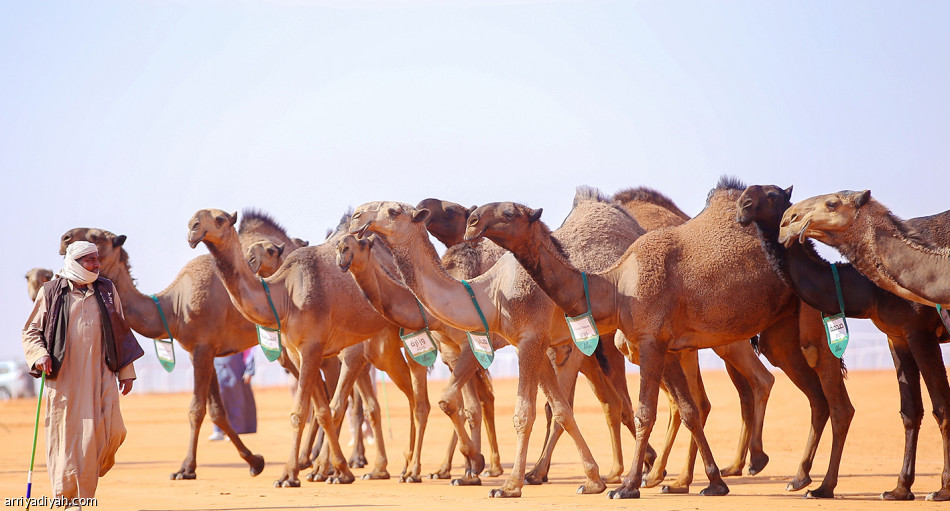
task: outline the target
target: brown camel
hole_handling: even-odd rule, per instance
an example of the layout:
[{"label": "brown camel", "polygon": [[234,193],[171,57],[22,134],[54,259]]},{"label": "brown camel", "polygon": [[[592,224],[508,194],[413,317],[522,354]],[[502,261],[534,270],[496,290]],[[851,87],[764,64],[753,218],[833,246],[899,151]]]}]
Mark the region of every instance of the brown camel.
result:
[{"label": "brown camel", "polygon": [[[775,377],[764,366],[749,343],[738,342],[713,348],[714,352],[723,359],[727,373],[739,392],[742,426],[738,448],[733,463],[720,471],[723,476],[741,476],[747,453],[751,450],[750,463],[748,473],[753,476],[763,470],[769,459],[763,450],[762,435],[766,406]],[[671,199],[658,191],[647,187],[640,186],[622,190],[613,195],[613,200],[619,202],[637,221],[647,231],[681,225],[691,219]],[[698,387],[699,393],[694,392],[694,397],[708,415],[708,398],[705,393],[697,366],[693,377],[685,364],[683,369],[691,380],[691,390]],[[672,395],[667,392],[671,411],[668,433],[669,440],[664,447],[664,455],[668,452],[681,420]],[[654,487],[662,477],[662,472],[655,465],[644,482],[644,487]],[[671,487],[684,491],[689,484],[685,479]],[[690,459],[695,460],[695,444],[691,444]],[[692,476],[692,463],[687,474]]]},{"label": "brown camel", "polygon": [[[194,368],[194,392],[189,411],[191,435],[187,453],[179,470],[171,474],[172,479],[196,479],[197,449],[200,428],[207,409],[212,420],[229,438],[241,457],[249,464],[252,477],[258,475],[264,468],[264,457],[251,453],[229,423],[221,399],[213,365],[213,358],[240,352],[256,345],[257,341],[254,326],[242,318],[230,301],[220,279],[215,274],[210,257],[201,256],[188,262],[169,286],[156,295],[166,319],[170,333],[191,357]],[[66,232],[61,239],[60,253],[64,253],[67,245],[78,240],[90,241],[97,245],[101,261],[101,274],[113,281],[122,300],[125,315],[132,329],[147,338],[160,339],[168,337],[157,307],[152,298],[137,289],[130,271],[129,257],[124,247],[127,237],[99,229],[77,228]]]},{"label": "brown camel", "polygon": [[43,284],[51,280],[53,276],[53,272],[51,270],[43,268],[33,268],[27,272],[25,276],[28,284],[28,291],[31,301],[35,301],[37,293]]},{"label": "brown camel", "polygon": [[[795,204],[784,213],[779,238],[786,246],[809,237],[836,248],[862,273],[880,287],[906,299],[932,306],[939,304],[946,307],[950,306],[950,245],[937,246],[894,215],[883,204],[872,198],[869,189],[859,192],[845,191],[813,197]],[[940,230],[945,231],[950,228],[950,210],[934,217]]]},{"label": "brown camel", "polygon": [[[743,187],[726,178],[710,193],[706,207],[698,216],[679,226],[651,231],[640,237],[611,269],[590,276],[590,312],[605,331],[620,327],[627,341],[621,348],[630,357],[635,346],[639,349],[641,377],[635,462],[621,487],[609,493],[611,498],[638,498],[646,443],[655,421],[657,396],[661,378],[674,394],[687,428],[692,432],[703,459],[710,484],[700,494],[721,495],[728,493],[702,430],[701,417],[690,394],[685,377],[670,351],[718,346],[747,339],[760,332],[760,344],[770,361],[783,369],[806,394],[812,406],[812,429],[799,472],[787,489],[799,489],[810,483],[809,471],[831,403],[834,438],[830,467],[821,487],[807,494],[814,497],[832,497],[844,439],[853,411],[842,383],[839,361],[816,341],[818,332],[799,332],[808,327],[795,296],[768,267],[752,228],[743,228],[735,223],[735,200]],[[541,212],[522,207],[515,210],[477,210],[470,215],[466,239],[485,234],[513,252],[528,272],[564,311],[572,317],[588,312],[581,274],[558,247],[546,226],[538,220]]]},{"label": "brown camel", "polygon": [[[477,391],[473,384],[472,378],[476,367],[480,367],[466,340],[464,333],[448,327],[438,319],[423,311],[409,289],[403,286],[396,277],[384,269],[385,265],[373,260],[377,257],[392,258],[384,247],[373,242],[373,238],[358,239],[353,235],[347,235],[341,239],[337,246],[337,263],[341,270],[350,273],[373,308],[384,317],[409,333],[428,328],[441,347],[443,354],[450,349],[448,364],[453,372],[450,381],[439,401],[439,405],[452,421],[457,434],[462,443],[461,449],[469,467],[484,463],[479,458],[479,447],[465,429],[463,418],[458,409],[458,395],[465,389],[467,400],[474,405],[478,402]],[[477,473],[468,473],[464,478],[452,482],[457,485],[480,484]],[[497,443],[492,427],[494,423],[488,423],[493,457],[498,458]]]},{"label": "brown camel", "polygon": [[[950,494],[950,391],[939,345],[950,338],[942,325],[935,309],[903,299],[877,286],[849,264],[838,264],[837,268],[846,316],[871,319],[877,328],[886,334],[897,372],[901,401],[901,413],[905,430],[905,447],[902,467],[895,489],[881,494],[883,500],[914,500],[911,488],[915,478],[915,460],[919,431],[923,415],[920,381],[922,375],[930,394],[936,419],[943,439],[944,463],[941,489],[928,495],[927,500],[948,500]],[[738,200],[737,220],[741,223],[755,223],[766,254],[774,269],[795,291],[802,300],[829,315],[841,313],[836,287],[829,263],[819,256],[810,242],[785,247],[777,241],[782,214],[790,207],[791,189],[758,185],[747,188]],[[908,220],[907,224],[917,224],[920,232],[926,232],[944,242],[950,240],[950,232],[941,228],[946,220],[933,216]]]},{"label": "brown camel", "polygon": [[[335,265],[334,247],[326,243],[293,251],[274,275],[265,280],[269,289],[270,301],[261,281],[252,274],[245,260],[235,227],[236,217],[223,211],[203,209],[197,212],[189,222],[188,242],[193,248],[203,242],[208,248],[227,291],[240,313],[253,323],[279,331],[285,347],[298,364],[300,376],[290,419],[293,435],[289,460],[275,486],[294,487],[300,486],[298,458],[303,423],[310,411],[310,398],[316,403],[315,416],[326,433],[334,475],[326,480],[337,483],[351,483],[354,479],[340,448],[336,425],[342,421],[342,414],[334,416],[318,369],[323,359],[364,340],[380,336],[384,339],[375,345],[384,349],[398,351],[401,344],[396,327],[377,314],[366,301],[351,278],[342,274]],[[425,381],[425,368],[416,364],[407,365],[400,356],[377,354],[372,362],[388,373],[393,382],[406,394],[413,411],[407,466],[399,480],[420,482],[422,439],[429,407]],[[370,478],[387,478],[388,474],[378,460]],[[393,368],[397,360],[403,365]]]}]

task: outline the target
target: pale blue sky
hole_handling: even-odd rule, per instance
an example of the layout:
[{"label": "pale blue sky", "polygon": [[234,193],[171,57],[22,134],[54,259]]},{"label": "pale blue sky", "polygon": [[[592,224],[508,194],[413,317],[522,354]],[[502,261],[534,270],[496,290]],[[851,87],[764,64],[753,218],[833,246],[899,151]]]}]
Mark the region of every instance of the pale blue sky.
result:
[{"label": "pale blue sky", "polygon": [[721,173],[734,174],[749,184],[795,185],[795,200],[836,190],[866,188],[904,218],[948,210],[946,171],[950,155],[950,33],[946,29],[950,5],[944,2],[817,1],[641,2],[443,1],[115,1],[0,2],[0,166],[5,183],[0,215],[8,240],[17,241],[0,273],[0,358],[22,357],[18,334],[29,311],[23,275],[32,266],[59,269],[58,237],[72,226],[101,227],[124,235],[140,288],[149,293],[163,290],[186,261],[203,252],[186,246],[186,222],[198,208],[264,208],[281,221],[292,235],[319,242],[345,209],[371,200],[417,201],[432,195],[469,205],[509,199],[545,209],[544,219],[556,226],[568,212],[576,185],[589,184],[610,192],[626,186],[648,185],[667,193],[689,214],[696,214]]}]

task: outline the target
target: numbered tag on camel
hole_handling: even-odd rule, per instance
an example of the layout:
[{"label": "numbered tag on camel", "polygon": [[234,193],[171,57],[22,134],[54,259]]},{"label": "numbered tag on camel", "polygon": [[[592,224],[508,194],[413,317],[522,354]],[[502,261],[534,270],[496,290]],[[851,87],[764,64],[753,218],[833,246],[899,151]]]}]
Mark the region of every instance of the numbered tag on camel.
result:
[{"label": "numbered tag on camel", "polygon": [[472,351],[478,361],[483,368],[488,369],[494,358],[494,350],[488,332],[466,332]]},{"label": "numbered tag on camel", "polygon": [[599,332],[591,312],[589,312],[572,318],[565,315],[566,320],[573,340],[575,344],[584,355],[589,356],[593,354],[596,349],[599,342]]},{"label": "numbered tag on camel", "polygon": [[842,357],[848,344],[849,338],[849,334],[847,325],[844,314],[839,314],[832,316],[823,318],[824,323],[829,346],[833,354],[838,358]]},{"label": "numbered tag on camel", "polygon": [[281,339],[281,334],[279,329],[270,329],[256,324],[259,343],[266,359],[272,362],[278,359],[282,350]]},{"label": "numbered tag on camel", "polygon": [[428,328],[423,329],[406,335],[401,328],[399,334],[403,342],[407,351],[413,360],[426,367],[431,367],[437,359],[438,352],[436,343],[432,337]]},{"label": "numbered tag on camel", "polygon": [[174,347],[172,340],[158,339],[153,339],[156,355],[164,369],[169,373],[173,371],[176,363]]}]

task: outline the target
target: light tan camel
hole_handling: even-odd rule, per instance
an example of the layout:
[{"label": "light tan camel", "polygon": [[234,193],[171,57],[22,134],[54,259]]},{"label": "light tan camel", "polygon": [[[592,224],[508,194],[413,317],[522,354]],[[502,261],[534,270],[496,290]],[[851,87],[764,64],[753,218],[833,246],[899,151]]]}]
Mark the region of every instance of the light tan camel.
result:
[{"label": "light tan camel", "polygon": [[43,268],[33,268],[27,272],[25,276],[28,284],[28,292],[31,301],[35,301],[38,292],[42,285],[51,280],[53,276],[53,272],[51,270]]},{"label": "light tan camel", "polygon": [[[626,384],[624,358],[612,343],[612,334],[607,334],[594,357],[587,357],[570,342],[548,348],[547,355],[554,367],[560,384],[572,406],[578,373],[585,374],[596,396],[601,402],[610,433],[613,458],[611,468],[603,477],[606,483],[619,482],[623,471],[620,425],[624,424],[634,434],[633,411]],[[420,202],[415,208],[430,211],[425,221],[427,230],[448,247],[442,258],[442,265],[448,275],[456,279],[472,279],[488,271],[507,251],[488,239],[469,241],[463,239],[468,215],[476,207],[466,208],[456,203],[430,198]],[[556,444],[564,430],[553,420],[550,403],[545,403],[546,433],[540,457],[532,469],[525,474],[525,483],[538,484],[546,482]],[[665,473],[665,459],[654,465],[661,478]],[[598,195],[596,190],[584,188],[582,197],[592,198]],[[656,456],[651,447],[648,453],[648,463],[652,463]],[[623,248],[617,245],[618,251]]]},{"label": "light tan camel", "polygon": [[[784,213],[778,239],[787,246],[796,241],[809,237],[836,248],[862,273],[880,287],[909,300],[932,306],[939,304],[950,307],[950,248],[937,246],[891,213],[883,204],[872,198],[869,189],[859,192],[845,191],[809,198],[795,204]],[[950,225],[950,211],[940,214]]]},{"label": "light tan camel", "polygon": [[[635,460],[621,488],[610,492],[610,498],[638,498],[645,447],[656,418],[657,394],[661,380],[673,391],[685,423],[698,444],[710,484],[700,494],[721,495],[728,493],[702,430],[701,417],[690,394],[683,372],[669,351],[718,346],[747,339],[760,332],[760,344],[770,361],[786,370],[793,382],[805,392],[812,406],[812,429],[800,470],[787,489],[796,490],[810,484],[809,472],[831,400],[834,437],[830,468],[821,486],[808,496],[832,497],[844,439],[853,411],[841,380],[840,363],[818,339],[818,332],[798,331],[808,326],[791,291],[778,279],[764,258],[753,228],[735,224],[735,200],[743,187],[734,181],[724,180],[712,191],[702,214],[680,226],[648,232],[637,240],[611,269],[590,276],[590,309],[599,326],[606,331],[619,327],[628,341],[620,348],[630,356],[634,347],[639,349],[641,380]],[[548,228],[538,221],[541,212],[522,207],[511,210],[478,209],[470,215],[466,239],[486,235],[513,252],[531,276],[569,316],[577,316],[588,311],[581,275],[556,244]]]},{"label": "light tan camel", "polygon": [[[450,349],[448,362],[452,371],[451,378],[439,401],[439,405],[450,418],[461,442],[461,449],[469,467],[483,465],[478,444],[468,435],[458,404],[459,393],[464,391],[467,395],[467,400],[477,407],[478,397],[472,379],[476,367],[480,367],[468,344],[464,333],[448,327],[437,318],[423,311],[409,289],[383,268],[387,265],[376,261],[376,257],[391,258],[384,246],[375,244],[372,238],[359,240],[353,235],[347,235],[340,240],[337,246],[337,264],[342,270],[350,273],[371,305],[384,317],[409,333],[428,328],[439,343],[443,354]],[[478,474],[469,472],[464,478],[454,481],[455,485],[479,485]],[[497,441],[489,423],[489,437],[492,441],[493,457],[498,458]]]},{"label": "light tan camel", "polygon": [[[354,479],[340,448],[336,425],[342,421],[342,412],[334,418],[319,370],[322,361],[346,347],[382,335],[386,340],[376,345],[399,351],[398,329],[376,313],[363,297],[351,277],[342,274],[336,266],[334,248],[327,243],[294,251],[276,273],[267,279],[273,310],[260,280],[252,274],[245,260],[235,227],[236,217],[223,211],[203,209],[197,212],[188,223],[188,241],[192,248],[203,242],[208,248],[227,291],[240,313],[253,323],[280,331],[284,345],[299,364],[300,376],[290,420],[293,435],[289,460],[275,486],[293,487],[300,486],[298,458],[303,422],[310,412],[310,397],[316,402],[315,416],[326,433],[334,475],[326,480],[337,483],[351,483]],[[406,468],[399,480],[420,481],[422,439],[429,408],[424,367],[414,364],[407,366],[399,356],[381,356],[373,360],[407,396],[413,411],[410,445]],[[370,474],[370,478],[385,478],[389,475],[377,460],[377,468]],[[398,359],[402,361],[402,367],[386,367]]]},{"label": "light tan camel", "polygon": [[[742,424],[737,452],[731,464],[721,470],[722,476],[736,476],[742,474],[747,454],[751,451],[748,474],[754,475],[760,472],[768,462],[769,458],[763,450],[762,435],[767,402],[774,382],[774,377],[759,359],[750,343],[739,342],[713,348],[714,352],[723,359],[728,375],[739,392]],[[613,195],[613,200],[620,203],[646,231],[681,225],[691,219],[671,199],[655,189],[641,186],[622,190]],[[667,438],[660,459],[664,460],[664,465],[681,420],[680,415],[671,394],[667,393],[670,404],[670,420],[667,430]],[[691,389],[699,388],[699,393],[693,392],[694,397],[707,415],[709,406],[696,359],[694,373],[690,372],[691,367],[684,365],[684,371],[690,380]],[[691,480],[693,464],[688,463],[689,471],[680,474],[681,479],[668,488],[670,492],[685,492]],[[663,474],[660,466],[655,465],[642,486],[651,487],[659,483]],[[691,444],[689,460],[695,461],[695,444]]]},{"label": "light tan camel", "polygon": [[[492,497],[519,497],[524,483],[527,443],[535,417],[534,405],[539,384],[551,404],[554,417],[573,438],[583,461],[587,482],[578,489],[578,493],[600,493],[606,486],[575,422],[569,404],[552,365],[544,360],[547,347],[572,342],[561,313],[531,280],[510,254],[505,254],[489,271],[469,282],[485,317],[490,331],[500,334],[519,350],[519,391],[514,419],[518,442],[513,470],[502,487],[491,491]],[[480,331],[485,329],[464,286],[445,273],[426,232],[424,222],[429,210],[417,210],[406,203],[367,203],[356,210],[350,232],[372,230],[388,245],[407,285],[432,314],[453,327],[469,331]],[[608,267],[612,253],[622,253],[615,248],[625,239],[627,245],[642,232],[633,220],[617,206],[594,200],[585,200],[576,205],[559,232],[565,243],[576,249],[579,264],[588,268]],[[610,236],[599,235],[604,230],[611,232]]]},{"label": "light tan camel", "polygon": [[[189,411],[191,435],[187,453],[179,470],[171,474],[172,479],[196,479],[197,449],[200,428],[207,409],[213,422],[226,434],[241,456],[250,466],[251,475],[258,475],[264,468],[264,457],[251,453],[229,423],[221,399],[213,365],[214,357],[238,353],[256,345],[257,339],[253,325],[242,318],[231,303],[209,256],[201,256],[188,262],[169,286],[156,295],[164,313],[171,333],[183,349],[190,354],[194,368],[194,392]],[[95,228],[77,228],[66,232],[61,239],[60,253],[64,253],[67,245],[78,240],[90,241],[97,245],[101,261],[101,274],[113,281],[122,299],[125,316],[133,330],[143,336],[154,339],[168,338],[157,308],[151,297],[138,290],[131,274],[128,254],[124,248],[126,236]]]}]

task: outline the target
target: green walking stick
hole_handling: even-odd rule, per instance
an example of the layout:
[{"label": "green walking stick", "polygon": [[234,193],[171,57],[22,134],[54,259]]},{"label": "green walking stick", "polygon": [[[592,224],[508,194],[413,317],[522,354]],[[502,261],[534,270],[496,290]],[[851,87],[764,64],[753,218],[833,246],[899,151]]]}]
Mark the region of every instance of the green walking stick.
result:
[{"label": "green walking stick", "polygon": [[43,395],[45,388],[45,383],[46,373],[44,371],[41,377],[41,387],[37,405],[36,418],[35,422],[33,443],[30,466],[28,474],[28,478],[26,494],[26,499],[27,503],[26,508],[28,511],[30,507],[30,500],[32,480],[38,432],[38,424],[41,404]]}]

